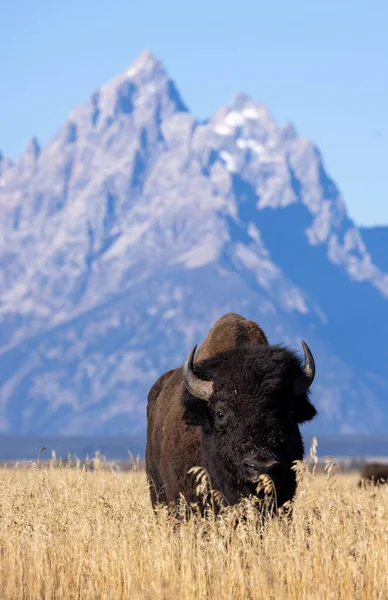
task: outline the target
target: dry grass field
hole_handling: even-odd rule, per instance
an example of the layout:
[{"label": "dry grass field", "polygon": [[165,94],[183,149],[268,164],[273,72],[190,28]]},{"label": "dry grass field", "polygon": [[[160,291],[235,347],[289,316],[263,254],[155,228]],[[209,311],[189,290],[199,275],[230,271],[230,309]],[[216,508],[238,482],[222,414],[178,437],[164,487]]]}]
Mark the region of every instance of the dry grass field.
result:
[{"label": "dry grass field", "polygon": [[173,525],[165,510],[161,510],[157,519],[151,510],[144,471],[123,473],[101,467],[97,459],[94,471],[72,466],[37,465],[8,467],[0,469],[0,596],[1,600],[50,599],[114,600],[119,599],[211,599],[249,599],[338,600],[342,599],[383,600],[388,599],[388,485],[379,489],[358,489],[356,476],[336,474],[330,467],[328,474],[315,475],[313,467],[301,466],[301,479],[292,522],[279,518],[266,522],[261,536],[258,515],[249,505],[246,509],[247,521],[235,528],[230,511],[217,520],[195,518],[177,527]]}]

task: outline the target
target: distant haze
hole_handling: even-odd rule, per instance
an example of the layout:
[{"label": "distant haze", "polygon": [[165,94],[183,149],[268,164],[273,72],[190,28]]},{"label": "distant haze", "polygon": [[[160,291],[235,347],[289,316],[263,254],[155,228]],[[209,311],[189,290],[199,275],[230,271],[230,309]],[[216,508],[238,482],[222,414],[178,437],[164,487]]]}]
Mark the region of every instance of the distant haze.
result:
[{"label": "distant haze", "polygon": [[[145,436],[136,437],[128,436],[68,436],[70,437],[43,435],[33,437],[29,436],[5,435],[0,435],[0,462],[29,460],[33,461],[37,460],[40,447],[44,442],[46,449],[39,454],[40,461],[50,460],[55,452],[56,458],[68,459],[69,454],[73,460],[76,457],[82,461],[88,457],[90,461],[98,451],[102,457],[111,460],[130,460],[131,457],[144,459],[145,453]],[[371,459],[388,462],[388,435],[382,436],[345,435],[318,436],[317,454],[320,461],[324,460],[326,456],[334,456],[342,459],[350,457],[362,460]],[[305,436],[305,455],[308,456],[311,443],[311,436]]]}]

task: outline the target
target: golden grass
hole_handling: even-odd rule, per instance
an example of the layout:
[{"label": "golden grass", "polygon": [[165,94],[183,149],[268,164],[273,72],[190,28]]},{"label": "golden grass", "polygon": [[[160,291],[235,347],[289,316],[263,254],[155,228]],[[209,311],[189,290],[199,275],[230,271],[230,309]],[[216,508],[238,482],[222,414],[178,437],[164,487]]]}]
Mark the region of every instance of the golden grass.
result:
[{"label": "golden grass", "polygon": [[157,520],[151,509],[144,472],[85,471],[83,467],[42,468],[4,468],[0,470],[0,596],[1,600],[42,599],[114,600],[119,599],[215,599],[249,599],[338,600],[342,599],[383,600],[388,599],[388,485],[377,490],[359,490],[356,476],[335,475],[328,478],[305,470],[299,487],[292,523],[277,518],[266,524],[264,534],[260,536],[254,510],[248,513],[248,522],[233,529],[229,514],[214,522],[196,518],[175,528],[163,509]]}]

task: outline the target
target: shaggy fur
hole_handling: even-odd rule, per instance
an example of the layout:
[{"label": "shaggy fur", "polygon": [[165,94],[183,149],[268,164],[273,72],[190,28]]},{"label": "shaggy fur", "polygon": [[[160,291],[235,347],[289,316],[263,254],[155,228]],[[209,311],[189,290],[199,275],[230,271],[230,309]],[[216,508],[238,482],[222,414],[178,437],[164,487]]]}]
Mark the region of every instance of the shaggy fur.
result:
[{"label": "shaggy fur", "polygon": [[[240,342],[195,364],[195,373],[199,378],[214,381],[214,391],[209,403],[194,397],[184,387],[181,367],[165,374],[151,388],[148,398],[148,413],[146,468],[150,482],[151,498],[154,507],[157,502],[176,503],[181,492],[189,504],[198,501],[195,491],[195,478],[187,473],[193,466],[202,466],[207,470],[213,488],[221,492],[228,504],[235,504],[242,497],[255,493],[255,485],[248,481],[243,466],[243,460],[276,461],[276,466],[266,470],[275,483],[278,506],[293,498],[296,488],[295,472],[291,469],[293,461],[303,459],[303,444],[298,424],[312,419],[317,414],[306,393],[296,397],[292,384],[302,372],[301,360],[293,351],[277,346],[270,346],[258,326],[242,325],[243,318],[232,314],[222,318],[229,324],[228,332],[240,328]],[[216,331],[218,337],[222,328],[215,325],[207,339]],[[207,343],[203,345],[214,349],[215,344]]]}]

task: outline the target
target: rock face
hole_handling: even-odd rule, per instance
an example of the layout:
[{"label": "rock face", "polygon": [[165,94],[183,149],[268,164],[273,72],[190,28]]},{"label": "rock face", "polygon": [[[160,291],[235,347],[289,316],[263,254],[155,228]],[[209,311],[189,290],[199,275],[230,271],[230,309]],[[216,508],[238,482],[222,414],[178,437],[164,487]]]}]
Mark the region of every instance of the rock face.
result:
[{"label": "rock face", "polygon": [[272,343],[286,343],[298,348],[301,337],[307,340],[318,363],[313,395],[320,412],[313,431],[387,431],[388,423],[387,399],[388,275],[384,273],[386,263],[374,262],[363,237],[349,217],[337,187],[325,171],[319,151],[308,139],[298,136],[292,125],[278,126],[266,107],[241,94],[206,122],[199,122],[187,109],[160,62],[146,51],[123,73],[97,90],[86,104],[76,108],[52,141],[42,148],[33,139],[15,165],[0,157],[0,432],[137,433],[144,431],[146,394],[158,374],[181,363],[193,343],[200,343],[217,317],[232,310],[259,321]]},{"label": "rock face", "polygon": [[5,185],[6,180],[5,175],[6,171],[10,169],[13,165],[13,162],[7,157],[3,155],[1,151],[0,152],[0,187],[4,187]]}]

